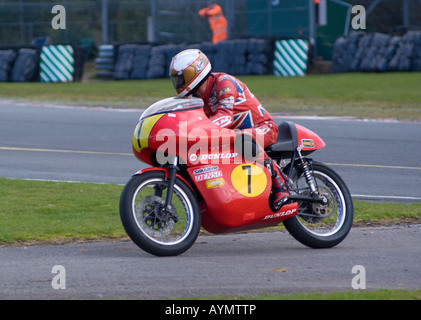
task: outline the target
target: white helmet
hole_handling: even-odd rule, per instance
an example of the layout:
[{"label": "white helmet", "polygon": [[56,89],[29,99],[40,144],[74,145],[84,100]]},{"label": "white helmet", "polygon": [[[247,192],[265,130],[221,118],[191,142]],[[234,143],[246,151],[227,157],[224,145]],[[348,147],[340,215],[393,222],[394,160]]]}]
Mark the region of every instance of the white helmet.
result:
[{"label": "white helmet", "polygon": [[211,63],[205,54],[198,49],[191,49],[185,50],[173,57],[170,67],[170,75],[175,89],[179,97],[183,97],[191,93],[201,85],[202,81],[204,81],[211,72]]}]

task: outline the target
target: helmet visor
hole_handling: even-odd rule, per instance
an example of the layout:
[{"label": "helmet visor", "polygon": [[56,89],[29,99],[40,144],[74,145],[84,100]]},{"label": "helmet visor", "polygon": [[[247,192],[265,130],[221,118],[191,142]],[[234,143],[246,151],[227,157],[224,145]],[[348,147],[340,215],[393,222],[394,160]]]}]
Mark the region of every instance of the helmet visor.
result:
[{"label": "helmet visor", "polygon": [[172,74],[171,77],[173,84],[174,87],[177,92],[185,86],[185,80],[184,75],[182,72],[181,75],[176,74]]}]

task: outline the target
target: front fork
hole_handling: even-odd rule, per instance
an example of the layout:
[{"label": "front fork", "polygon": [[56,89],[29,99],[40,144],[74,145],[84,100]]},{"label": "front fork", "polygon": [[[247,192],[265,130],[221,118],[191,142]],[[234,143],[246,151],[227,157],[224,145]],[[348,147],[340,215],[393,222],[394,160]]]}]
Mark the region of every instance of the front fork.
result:
[{"label": "front fork", "polygon": [[178,165],[178,156],[174,156],[173,162],[170,166],[168,170],[169,172],[167,180],[168,180],[167,192],[166,196],[165,205],[165,209],[170,211],[171,207],[171,206],[173,191],[176,178],[177,169]]},{"label": "front fork", "polygon": [[166,170],[166,176],[165,178],[167,182],[168,183],[166,187],[160,186],[154,186],[155,190],[154,195],[158,197],[162,198],[164,188],[168,189],[167,190],[164,206],[162,206],[161,211],[161,213],[168,213],[172,209],[171,207],[173,192],[176,179],[177,170],[178,166],[178,156],[175,156],[172,163]]}]

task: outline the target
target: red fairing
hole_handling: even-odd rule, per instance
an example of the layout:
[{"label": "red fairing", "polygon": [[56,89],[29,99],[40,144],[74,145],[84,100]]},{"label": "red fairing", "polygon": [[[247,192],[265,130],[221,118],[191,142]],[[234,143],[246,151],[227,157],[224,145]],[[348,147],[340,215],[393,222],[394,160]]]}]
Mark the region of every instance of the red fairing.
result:
[{"label": "red fairing", "polygon": [[317,134],[310,130],[304,127],[297,124],[295,124],[296,128],[297,128],[298,140],[298,144],[301,148],[302,151],[310,151],[320,149],[325,147],[326,145],[325,143]]},{"label": "red fairing", "polygon": [[297,203],[283,206],[278,212],[274,213],[270,208],[268,199],[269,199],[272,184],[269,172],[262,166],[258,164],[250,164],[244,163],[238,164],[215,165],[208,165],[189,168],[188,172],[199,193],[204,196],[201,203],[202,213],[202,226],[208,231],[214,233],[220,233],[272,226],[276,226],[285,219],[296,215],[298,211],[298,207]]},{"label": "red fairing", "polygon": [[155,125],[151,132],[149,139],[149,148],[171,155],[179,155],[181,163],[185,163],[192,166],[196,165],[221,162],[217,160],[225,159],[228,163],[236,158],[240,161],[233,148],[233,143],[236,136],[234,130],[219,127],[209,120],[201,108],[184,112],[169,113],[163,116]]},{"label": "red fairing", "polygon": [[[298,213],[298,203],[285,204],[281,209],[275,212],[271,209],[269,200],[272,187],[272,178],[270,173],[258,158],[254,159],[243,159],[242,153],[234,148],[233,143],[237,133],[233,130],[219,127],[215,124],[205,115],[202,106],[195,100],[179,99],[160,102],[158,106],[166,107],[165,102],[172,104],[173,109],[163,112],[150,112],[141,119],[135,130],[133,137],[133,151],[140,160],[157,167],[145,169],[136,174],[151,170],[161,170],[168,173],[167,169],[158,166],[165,166],[172,161],[174,155],[180,156],[178,164],[182,165],[176,176],[190,186],[197,196],[202,214],[202,226],[207,230],[213,233],[219,233],[275,226]],[[322,140],[304,128],[298,127],[299,133],[302,139],[313,139],[314,144],[320,148]],[[190,108],[189,100],[194,104]]]}]

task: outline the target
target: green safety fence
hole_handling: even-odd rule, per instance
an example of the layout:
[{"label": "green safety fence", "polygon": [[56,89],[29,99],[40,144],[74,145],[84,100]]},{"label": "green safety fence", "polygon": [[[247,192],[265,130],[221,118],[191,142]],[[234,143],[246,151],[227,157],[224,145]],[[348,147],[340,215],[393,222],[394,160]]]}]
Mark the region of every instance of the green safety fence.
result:
[{"label": "green safety fence", "polygon": [[74,48],[70,45],[51,45],[49,46],[43,46],[41,51],[40,60],[40,82],[66,82],[74,80],[74,60]]},{"label": "green safety fence", "polygon": [[274,71],[275,75],[280,76],[305,76],[307,69],[307,65],[309,46],[309,41],[302,39],[289,39],[287,40],[279,40],[275,42],[274,67]]}]

